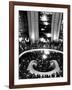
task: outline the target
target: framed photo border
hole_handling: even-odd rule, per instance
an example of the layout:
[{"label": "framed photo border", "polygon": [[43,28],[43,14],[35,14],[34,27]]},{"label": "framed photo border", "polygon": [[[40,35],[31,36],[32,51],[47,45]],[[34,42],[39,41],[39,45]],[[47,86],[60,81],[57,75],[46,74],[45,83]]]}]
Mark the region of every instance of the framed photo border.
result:
[{"label": "framed photo border", "polygon": [[[53,86],[69,85],[70,85],[70,5],[56,4],[41,3],[26,2],[22,2],[10,1],[9,4],[9,87],[10,89],[15,88],[23,88],[38,87]],[[67,64],[68,62],[67,66],[68,64],[67,71],[67,82],[63,82],[49,83],[34,84],[17,85],[14,85],[14,6],[17,6],[15,5],[22,6],[32,6],[39,7],[37,6],[42,7],[47,7],[62,8],[67,8],[68,10],[67,19],[68,21],[67,26],[68,24],[67,32],[68,38],[67,37],[68,40],[68,44],[67,42],[68,48],[67,46],[68,52],[67,53],[68,57],[67,58]]]}]

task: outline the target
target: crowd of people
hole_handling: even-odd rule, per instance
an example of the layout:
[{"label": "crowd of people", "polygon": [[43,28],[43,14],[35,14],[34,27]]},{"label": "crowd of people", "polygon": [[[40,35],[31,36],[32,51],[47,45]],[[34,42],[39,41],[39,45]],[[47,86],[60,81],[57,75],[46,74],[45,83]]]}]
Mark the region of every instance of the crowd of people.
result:
[{"label": "crowd of people", "polygon": [[58,77],[62,77],[64,75],[62,73],[58,74],[59,73],[53,74],[50,76],[51,75],[40,76],[40,74],[34,75],[36,74],[26,73],[28,74],[24,73],[21,78],[20,76],[20,79],[29,79],[42,78],[51,78]]},{"label": "crowd of people", "polygon": [[42,48],[47,49],[53,49],[61,51],[63,51],[63,41],[59,40],[60,41],[53,41],[49,40],[48,42],[44,42],[38,41],[34,43],[28,42],[23,42],[25,41],[19,42],[19,53],[23,53],[21,52],[32,49],[38,49]]},{"label": "crowd of people", "polygon": [[[33,52],[29,52],[21,56],[19,60],[19,79],[25,79],[32,78],[30,79],[35,78],[46,78],[59,77],[63,77],[63,54],[62,53],[54,52],[50,51],[50,54],[48,54],[46,59],[43,59],[42,55],[43,57],[43,52],[39,51],[35,51]],[[46,74],[45,77],[43,74],[42,76],[39,74],[35,75],[35,73],[33,73],[33,74],[28,71],[27,68],[29,64],[32,60],[36,60],[37,62],[37,66],[33,66],[34,69],[41,72],[48,72],[53,70],[54,68],[53,67],[49,68],[50,62],[52,60],[56,60],[58,63],[61,71],[62,72],[58,73],[57,72],[52,74],[51,76]]]}]

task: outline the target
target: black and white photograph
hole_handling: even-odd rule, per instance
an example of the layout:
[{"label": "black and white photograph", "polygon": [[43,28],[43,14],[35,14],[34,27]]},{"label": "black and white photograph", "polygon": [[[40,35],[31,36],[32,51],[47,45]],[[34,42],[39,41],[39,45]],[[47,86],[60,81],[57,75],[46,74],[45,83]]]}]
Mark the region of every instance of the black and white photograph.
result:
[{"label": "black and white photograph", "polygon": [[19,11],[19,79],[26,79],[37,78],[35,79],[42,78],[50,78],[59,77],[63,77],[63,13],[53,12],[46,12],[24,11]]},{"label": "black and white photograph", "polygon": [[70,28],[69,19],[70,21],[69,15],[70,15],[69,11],[70,7],[68,5],[64,6],[66,5],[47,4],[29,3],[15,2],[11,2],[10,5],[10,50],[11,48],[10,55],[10,65],[9,63],[10,71],[10,87],[25,87],[29,86],[28,87],[48,86],[67,85],[69,85],[70,81],[70,41],[70,37],[69,39],[70,33]]}]

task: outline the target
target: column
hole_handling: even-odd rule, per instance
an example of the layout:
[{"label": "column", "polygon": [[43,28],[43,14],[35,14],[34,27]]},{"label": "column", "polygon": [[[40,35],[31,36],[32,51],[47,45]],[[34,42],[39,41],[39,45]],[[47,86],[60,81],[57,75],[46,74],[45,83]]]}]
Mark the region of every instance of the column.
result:
[{"label": "column", "polygon": [[30,11],[27,12],[28,20],[28,25],[29,33],[29,37],[32,43],[35,43],[35,41],[39,40],[39,28],[38,24],[39,26],[38,21],[38,12]]},{"label": "column", "polygon": [[51,40],[58,41],[59,37],[59,35],[61,24],[62,17],[62,13],[53,13],[52,18],[51,30],[52,36]]}]

